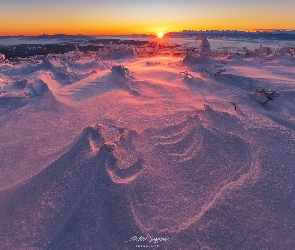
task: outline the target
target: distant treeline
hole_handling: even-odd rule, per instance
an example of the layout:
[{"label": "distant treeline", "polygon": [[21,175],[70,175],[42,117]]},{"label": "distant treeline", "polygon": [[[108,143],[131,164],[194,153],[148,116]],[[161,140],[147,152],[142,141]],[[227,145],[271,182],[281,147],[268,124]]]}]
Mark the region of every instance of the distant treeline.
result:
[{"label": "distant treeline", "polygon": [[[1,46],[1,39],[0,41],[0,54],[4,54],[7,59],[12,59],[16,57],[21,57],[23,58],[31,56],[65,53],[75,50],[75,44],[83,41],[68,42],[67,44],[28,44],[24,44],[9,46]],[[86,44],[82,46],[78,46],[80,51],[86,52],[87,51],[95,51],[103,47],[103,45],[112,43],[117,45],[124,44],[128,44],[132,45],[141,46],[148,43],[147,41],[128,40],[112,39],[89,39]],[[36,42],[36,38],[35,36],[34,42]],[[23,37],[26,38],[28,37]]]},{"label": "distant treeline", "polygon": [[166,36],[173,37],[191,37],[196,36],[202,33],[206,35],[209,38],[227,38],[246,39],[258,39],[279,40],[294,40],[295,42],[295,31],[285,31],[263,32],[256,32],[234,31],[183,31],[181,32],[170,32],[166,34]]}]

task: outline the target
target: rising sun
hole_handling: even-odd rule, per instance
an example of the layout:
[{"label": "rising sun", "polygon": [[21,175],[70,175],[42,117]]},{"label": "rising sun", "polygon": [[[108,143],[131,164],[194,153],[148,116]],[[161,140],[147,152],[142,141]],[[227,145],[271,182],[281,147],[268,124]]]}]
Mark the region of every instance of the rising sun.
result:
[{"label": "rising sun", "polygon": [[164,34],[162,32],[158,32],[157,34],[157,38],[163,38]]}]

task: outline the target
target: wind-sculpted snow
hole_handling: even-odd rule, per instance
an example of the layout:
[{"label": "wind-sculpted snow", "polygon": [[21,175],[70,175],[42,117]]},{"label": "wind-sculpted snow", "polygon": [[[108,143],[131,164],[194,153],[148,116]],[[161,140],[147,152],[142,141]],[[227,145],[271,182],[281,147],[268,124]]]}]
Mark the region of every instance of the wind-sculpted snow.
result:
[{"label": "wind-sculpted snow", "polygon": [[114,81],[122,88],[134,95],[139,95],[141,94],[130,86],[130,83],[134,77],[130,71],[122,65],[116,65],[118,66],[113,66],[111,70],[114,77]]},{"label": "wind-sculpted snow", "polygon": [[27,79],[17,77],[18,80],[13,81],[11,77],[7,77],[5,85],[0,89],[0,114],[7,114],[20,108],[28,104],[33,100],[42,99],[44,104],[45,103],[51,106],[51,110],[56,106],[56,100],[49,89],[47,84],[42,80],[38,79],[29,83]]},{"label": "wind-sculpted snow", "polygon": [[[197,222],[217,201],[222,199],[224,195],[253,181],[260,170],[255,157],[255,149],[246,134],[236,135],[232,132],[226,132],[221,123],[237,122],[235,117],[225,114],[219,114],[211,109],[207,108],[195,115],[184,117],[179,121],[170,120],[171,124],[159,130],[148,129],[141,136],[146,137],[144,146],[147,157],[145,174],[141,176],[141,181],[135,181],[135,189],[132,204],[133,213],[141,230],[147,234],[168,233],[179,232]],[[147,194],[142,188],[143,183],[150,183]],[[213,127],[215,123],[219,123],[219,128]],[[146,195],[153,194],[152,198]]]},{"label": "wind-sculpted snow", "polygon": [[[13,212],[2,218],[1,227],[7,229],[3,235],[2,247],[9,249],[25,249],[33,246],[38,248],[61,249],[68,247],[68,240],[75,240],[70,244],[77,244],[84,248],[89,244],[90,249],[94,246],[92,242],[88,240],[82,229],[80,236],[76,235],[80,223],[87,223],[95,213],[96,221],[92,221],[94,231],[90,234],[96,235],[95,244],[99,243],[107,248],[113,239],[111,235],[113,230],[118,230],[122,235],[131,233],[132,217],[123,215],[124,219],[119,218],[119,214],[127,208],[127,204],[124,198],[124,188],[116,186],[116,182],[126,184],[132,181],[141,170],[144,161],[139,157],[131,166],[122,169],[117,166],[118,159],[114,153],[119,146],[106,142],[103,136],[103,128],[100,124],[85,128],[83,132],[66,152],[62,156],[55,160],[42,171],[23,183],[0,194],[3,214],[7,212],[13,207]],[[118,144],[122,141],[125,135],[121,135]],[[105,235],[100,234],[105,230]],[[126,227],[125,233],[122,227]]]},{"label": "wind-sculpted snow", "polygon": [[245,50],[245,54],[234,54],[214,55],[214,51],[202,56],[188,47],[186,58],[141,55],[135,58],[133,48],[127,46],[124,51],[111,44],[106,49],[98,51],[95,57],[83,57],[82,52],[74,61],[60,57],[47,57],[44,61],[35,64],[13,65],[6,63],[0,64],[0,156],[2,164],[0,170],[0,221],[1,249],[128,249],[143,248],[178,249],[295,249],[295,187],[294,173],[295,151],[295,120],[294,61],[286,51],[270,52],[265,46],[253,51]]}]

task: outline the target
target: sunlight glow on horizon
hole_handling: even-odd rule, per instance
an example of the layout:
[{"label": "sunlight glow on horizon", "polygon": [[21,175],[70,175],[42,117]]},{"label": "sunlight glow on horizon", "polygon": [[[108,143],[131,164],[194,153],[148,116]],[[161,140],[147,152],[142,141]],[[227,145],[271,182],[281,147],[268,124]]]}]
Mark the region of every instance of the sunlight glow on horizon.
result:
[{"label": "sunlight glow on horizon", "polygon": [[158,32],[157,35],[157,37],[161,39],[162,37],[163,39],[164,34],[162,32]]}]

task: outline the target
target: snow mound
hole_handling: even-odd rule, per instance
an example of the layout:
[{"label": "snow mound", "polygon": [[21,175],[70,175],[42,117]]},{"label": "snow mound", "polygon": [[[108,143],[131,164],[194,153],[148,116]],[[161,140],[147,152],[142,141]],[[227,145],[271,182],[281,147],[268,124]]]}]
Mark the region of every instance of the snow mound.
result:
[{"label": "snow mound", "polygon": [[[13,207],[13,212],[1,222],[2,226],[10,224],[9,228],[2,236],[4,246],[10,248],[18,248],[20,244],[24,249],[33,245],[39,248],[63,248],[67,246],[67,239],[71,238],[76,244],[93,249],[99,241],[102,247],[107,248],[109,244],[118,247],[122,242],[134,229],[135,224],[130,215],[121,217],[120,214],[126,210],[128,197],[123,187],[117,184],[126,184],[131,182],[142,168],[143,161],[140,157],[128,168],[121,169],[116,166],[118,159],[115,153],[117,147],[122,147],[120,154],[127,150],[131,150],[129,144],[133,140],[134,132],[130,131],[121,136],[118,144],[106,143],[103,133],[103,125],[87,126],[65,153],[30,179],[7,191],[0,192],[0,198],[2,206],[4,212]],[[82,231],[76,235],[80,222],[91,220],[94,210],[96,215],[96,219],[91,227],[93,235],[97,235],[95,243],[85,241],[86,232]],[[107,235],[116,228],[121,235],[118,239]],[[66,241],[56,238],[56,233],[64,234]],[[22,227],[17,226],[19,218],[23,222]],[[73,228],[68,232],[68,227]],[[34,239],[29,241],[25,239]]]},{"label": "snow mound", "polygon": [[117,85],[122,88],[129,92],[133,95],[139,95],[141,94],[130,85],[132,85],[132,81],[134,78],[134,77],[127,67],[126,69],[123,65],[116,65],[118,66],[113,66],[111,70],[112,71],[112,75]]}]

